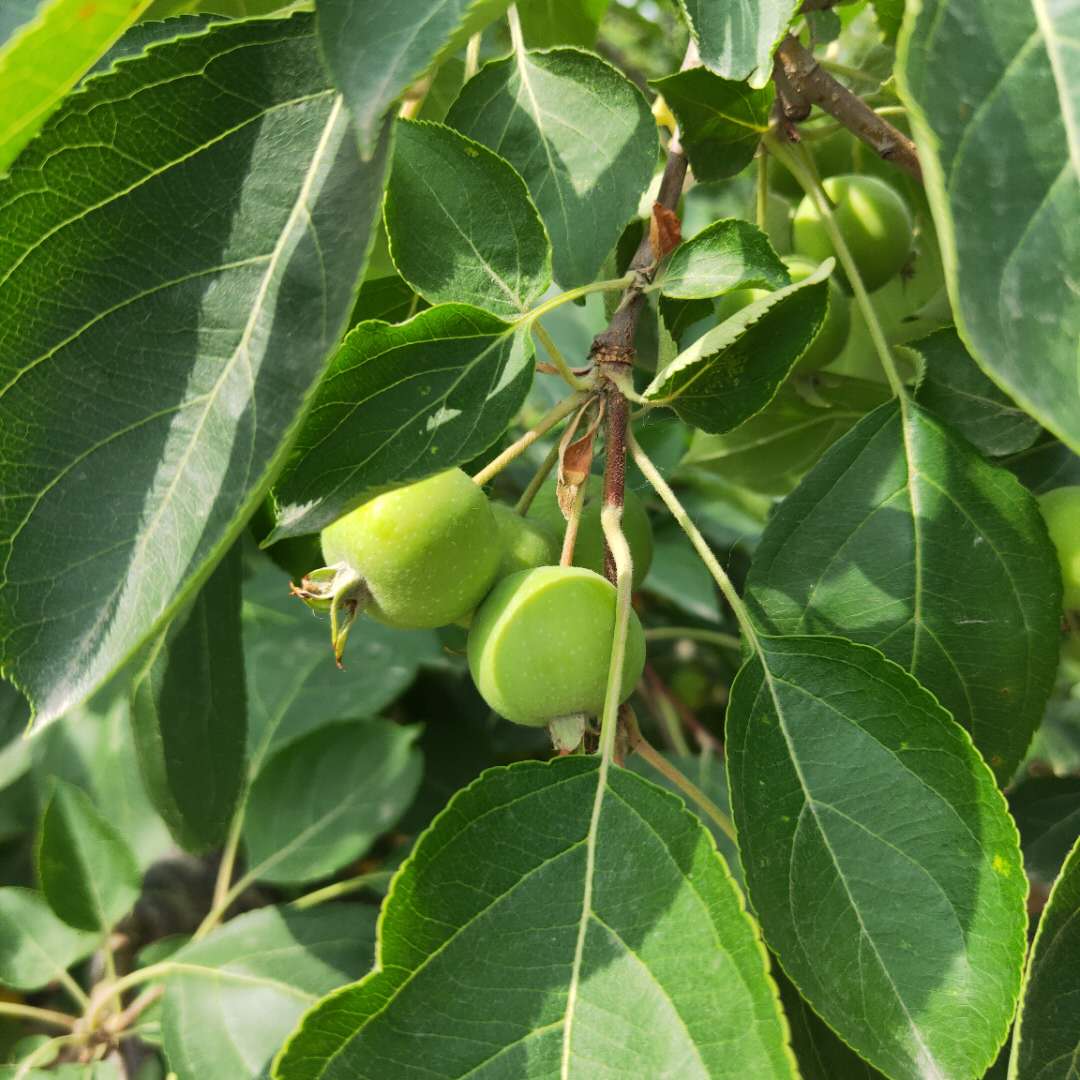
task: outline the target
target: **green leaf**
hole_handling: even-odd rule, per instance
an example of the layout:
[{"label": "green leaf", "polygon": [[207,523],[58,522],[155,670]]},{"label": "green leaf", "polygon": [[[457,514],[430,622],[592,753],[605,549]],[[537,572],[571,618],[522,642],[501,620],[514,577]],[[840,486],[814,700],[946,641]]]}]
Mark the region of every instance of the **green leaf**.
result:
[{"label": "green leaf", "polygon": [[971,358],[955,330],[950,327],[914,342],[905,343],[905,348],[917,353],[926,364],[925,373],[918,387],[917,400],[952,428],[962,434],[982,452],[990,456],[1002,456],[1023,450],[1034,442],[1040,431],[1038,423],[1022,411],[1010,398],[985,376]]},{"label": "green leaf", "polygon": [[29,696],[40,721],[54,719],[101,685],[200,586],[261,500],[328,353],[339,337],[366,253],[381,190],[388,133],[376,162],[360,166],[343,109],[327,86],[309,17],[222,24],[204,34],[168,42],[96,79],[71,97],[0,188],[0,416],[7,467],[0,476],[0,669]]},{"label": "green leaf", "polygon": [[361,322],[377,320],[392,323],[403,322],[428,306],[399,275],[393,274],[363,281],[350,317],[350,329]]},{"label": "green leaf", "polygon": [[794,1077],[775,994],[756,934],[708,833],[672,797],[631,773],[613,767],[602,789],[597,758],[566,757],[493,769],[456,796],[419,842],[393,884],[381,916],[376,968],[365,980],[326,999],[306,1016],[274,1065],[277,1080],[405,1079],[418,1065],[427,1076],[597,1077],[598,1062],[611,1077]]},{"label": "green leaf", "polygon": [[1028,449],[1013,455],[1003,462],[1033,493],[1039,494],[1057,487],[1080,484],[1080,457],[1065,445],[1052,438],[1046,437]]},{"label": "green leaf", "polygon": [[887,45],[894,46],[902,23],[905,7],[905,0],[871,0],[875,18],[884,40]]},{"label": "green leaf", "polygon": [[29,709],[26,701],[12,685],[0,681],[0,791],[12,784],[29,770],[32,759],[32,744],[25,736],[29,718]]},{"label": "green leaf", "polygon": [[708,621],[719,622],[720,610],[713,579],[681,529],[673,524],[658,528],[654,537],[654,556],[648,574],[642,588],[650,594],[661,597],[688,614]]},{"label": "green leaf", "polygon": [[363,719],[329,724],[287,744],[269,759],[258,774],[247,801],[243,835],[248,855],[249,872],[255,879],[280,883],[300,883],[325,877],[366,853],[375,839],[390,828],[406,810],[418,789],[423,761],[414,745],[420,729],[380,720]]},{"label": "green leaf", "polygon": [[178,843],[189,851],[201,852],[223,841],[246,777],[246,702],[241,627],[241,548],[235,545],[200,591],[189,611],[173,622],[157,644],[132,688],[131,717],[140,770],[149,796]]},{"label": "green leaf", "polygon": [[1068,1080],[1075,1075],[1075,1065],[1080,1056],[1080,1011],[1075,1006],[1079,986],[1077,957],[1080,952],[1080,844],[1079,840],[1073,847],[1057,880],[1044,910],[1032,945],[1014,1037],[1009,1072],[1010,1080]]},{"label": "green leaf", "polygon": [[184,947],[167,962],[177,966],[165,981],[166,991],[162,1008],[162,1031],[168,1064],[180,1080],[260,1080],[268,1074],[269,1061],[300,1016],[318,997],[362,975],[371,967],[374,951],[375,908],[356,904],[335,904],[303,911],[286,908],[265,908],[236,917],[203,941]]},{"label": "green leaf", "polygon": [[497,440],[521,407],[534,377],[532,338],[486,312],[458,303],[430,308],[402,325],[364,322],[347,335],[319,386],[290,458],[274,492],[278,507],[278,524],[272,539],[318,531],[380,490],[417,480],[472,459]]},{"label": "green leaf", "polygon": [[412,683],[421,662],[440,659],[441,649],[433,631],[404,631],[386,627],[372,619],[359,618],[350,632],[350,663],[344,672],[335,667],[327,623],[303,609],[299,601],[289,595],[285,579],[267,559],[244,587],[244,644],[249,716],[249,774],[256,775],[267,756],[290,741],[319,728],[330,721],[373,716],[397,698]]},{"label": "green leaf", "polygon": [[769,633],[835,633],[877,647],[908,670],[971,732],[976,745],[1004,784],[1024,755],[1048,701],[1058,661],[1061,601],[1055,555],[1034,499],[1007,471],[990,464],[917,405],[889,403],[870,414],[832,448],[772,517],[757,549],[747,582],[747,598],[753,615]]},{"label": "green leaf", "polygon": [[[930,204],[942,248],[950,300],[960,334],[983,371],[1029,413],[1080,453],[1080,381],[1077,377],[1077,342],[1080,337],[1080,308],[1074,288],[1080,256],[1080,124],[1080,63],[1073,43],[1079,33],[1074,9],[1035,2],[1009,5],[1007,14],[995,0],[925,0],[909,12],[898,46],[896,78],[919,149]],[[986,49],[971,49],[972,41],[988,42]]]},{"label": "green leaf", "polygon": [[517,48],[510,57],[487,64],[466,86],[446,117],[448,124],[502,155],[523,177],[553,244],[553,275],[565,289],[593,282],[629,219],[636,214],[643,189],[647,188],[654,172],[658,147],[655,121],[640,91],[616,69],[596,56],[565,47],[547,52],[526,52]]},{"label": "green leaf", "polygon": [[1016,831],[990,773],[961,728],[913,678],[873,649],[838,638],[765,638],[733,682],[727,718],[726,746],[732,807],[750,900],[785,971],[814,1008],[859,1054],[894,1080],[978,1078],[993,1060],[1007,1032],[1018,990],[1026,938],[1026,887]]},{"label": "green leaf", "polygon": [[769,80],[772,72],[772,54],[787,32],[787,28],[799,6],[798,0],[767,0],[754,4],[717,3],[713,0],[679,0],[699,51],[702,63],[709,69],[726,78],[738,81],[746,80],[754,87],[764,87]]},{"label": "green leaf", "polygon": [[828,278],[833,262],[829,260],[802,281],[777,290],[744,308],[699,338],[657,374],[645,392],[646,399],[669,401],[683,420],[709,433],[722,433],[737,427],[769,404],[792,368],[818,332],[826,314]]},{"label": "green leaf", "polygon": [[401,276],[432,304],[459,300],[507,318],[521,315],[547,289],[551,279],[551,250],[546,232],[521,176],[503,159],[488,148],[441,124],[401,120],[396,123],[396,145],[383,213],[394,263]]},{"label": "green leaf", "polygon": [[83,791],[63,781],[56,780],[52,795],[43,812],[37,855],[37,866],[43,894],[54,912],[69,925],[82,930],[104,932],[109,930],[131,909],[140,892],[141,876],[135,856],[123,838],[101,814]]},{"label": "green leaf", "polygon": [[21,150],[33,137],[79,79],[139,15],[149,0],[41,0],[32,17],[24,21],[25,5],[18,5],[19,25],[6,27],[11,33],[0,36],[0,98],[4,103],[3,121],[0,125],[0,174],[6,172]]},{"label": "green leaf", "polygon": [[748,222],[730,218],[712,223],[676,249],[664,267],[656,283],[664,296],[680,299],[694,299],[714,297],[733,290],[753,287],[775,290],[790,284],[790,276],[765,234]]},{"label": "green leaf", "polygon": [[820,372],[815,375],[815,394],[805,396],[797,386],[785,383],[766,408],[727,434],[713,435],[697,430],[683,463],[720,477],[729,482],[769,495],[786,495],[827,448],[870,411],[889,399],[883,384]]},{"label": "green leaf", "polygon": [[693,68],[650,82],[664,97],[678,121],[681,141],[696,178],[700,181],[713,181],[733,177],[749,164],[768,125],[774,94],[771,85],[763,90],[752,90],[742,82],[732,82],[721,78],[702,68]]},{"label": "green leaf", "polygon": [[358,4],[351,0],[318,0],[319,37],[327,63],[351,113],[364,159],[374,154],[382,121],[391,105],[438,60],[459,48],[472,34],[503,13],[509,0],[366,0]]},{"label": "green leaf", "polygon": [[558,45],[573,45],[590,48],[594,45],[600,24],[611,0],[520,0],[516,5],[520,18],[525,43],[531,48],[548,48]]},{"label": "green leaf", "polygon": [[99,942],[99,936],[73,928],[57,918],[41,894],[31,889],[6,887],[0,889],[0,984],[19,990],[36,990],[60,978],[67,969],[93,952]]},{"label": "green leaf", "polygon": [[1058,876],[1065,859],[1080,833],[1080,777],[1043,776],[1026,778],[1008,793],[1009,806],[1019,828],[1026,869],[1031,880],[1049,887]]}]

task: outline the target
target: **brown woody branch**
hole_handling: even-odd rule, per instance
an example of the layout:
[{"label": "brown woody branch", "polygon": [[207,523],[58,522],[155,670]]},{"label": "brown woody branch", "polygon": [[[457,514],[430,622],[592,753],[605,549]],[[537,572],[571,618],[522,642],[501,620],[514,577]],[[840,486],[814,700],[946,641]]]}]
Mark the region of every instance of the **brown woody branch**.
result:
[{"label": "brown woody branch", "polygon": [[788,114],[789,107],[797,111],[801,103],[816,104],[850,130],[884,160],[892,162],[921,183],[923,178],[915,144],[900,131],[881,117],[819,65],[813,54],[794,37],[788,36],[781,44],[776,54],[774,76],[785,117],[791,120],[806,118]]}]

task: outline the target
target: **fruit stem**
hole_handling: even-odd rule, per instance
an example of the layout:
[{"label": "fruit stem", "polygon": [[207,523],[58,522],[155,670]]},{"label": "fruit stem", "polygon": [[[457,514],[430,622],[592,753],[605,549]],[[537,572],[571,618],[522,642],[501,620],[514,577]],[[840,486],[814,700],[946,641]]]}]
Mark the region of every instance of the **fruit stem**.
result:
[{"label": "fruit stem", "polygon": [[768,154],[760,149],[757,160],[755,210],[756,224],[759,230],[765,233],[766,229],[768,197]]},{"label": "fruit stem", "polygon": [[757,634],[745,605],[701,533],[694,524],[685,509],[653,463],[639,445],[631,432],[629,436],[629,447],[635,463],[665,504],[673,517],[687,535],[702,561],[713,577],[736,617],[742,631],[755,651],[761,652]]},{"label": "fruit stem", "polygon": [[643,758],[652,767],[676,786],[711,819],[731,841],[736,842],[735,829],[729,817],[696,785],[657,751],[638,730],[631,732],[632,749]]},{"label": "fruit stem", "polygon": [[78,1022],[76,1017],[58,1011],[31,1006],[16,1002],[0,1001],[0,1016],[9,1016],[15,1018],[35,1021],[43,1025],[69,1031],[73,1030]]},{"label": "fruit stem", "polygon": [[305,910],[327,901],[364,889],[388,885],[394,871],[379,870],[367,873],[333,883],[303,895],[291,902],[289,906],[298,910]]},{"label": "fruit stem", "polygon": [[617,600],[614,632],[600,733],[600,752],[603,761],[610,761],[614,751],[630,613],[633,566],[630,548],[621,528],[622,507],[605,501],[601,513],[601,522],[608,551],[614,562]]},{"label": "fruit stem", "polygon": [[572,394],[559,402],[546,413],[537,424],[497,456],[471,478],[481,487],[486,484],[504,468],[523,453],[538,439],[568,415],[580,407],[586,396],[582,394]]},{"label": "fruit stem", "polygon": [[589,383],[575,375],[565,358],[548,331],[540,322],[535,322],[532,326],[532,331],[544,347],[553,365],[566,383],[576,392],[582,392],[589,389]]},{"label": "fruit stem", "polygon": [[845,272],[893,394],[903,402],[906,392],[874,308],[850,250],[837,224],[828,198],[807,163],[804,147],[787,145],[773,130],[763,138],[769,149],[792,173],[815,207],[828,234],[835,253]]},{"label": "fruit stem", "polygon": [[516,513],[523,516],[527,513],[538,492],[543,485],[557,461],[560,453],[560,446],[556,444],[551,448],[516,504],[515,509]]},{"label": "fruit stem", "polygon": [[717,631],[700,628],[675,626],[652,628],[645,631],[645,637],[647,641],[675,640],[692,640],[716,645],[722,648],[731,649],[737,651],[741,648],[739,640],[736,636]]},{"label": "fruit stem", "polygon": [[564,534],[559,566],[572,566],[575,546],[583,506],[586,494],[586,483],[581,483],[574,497]]}]

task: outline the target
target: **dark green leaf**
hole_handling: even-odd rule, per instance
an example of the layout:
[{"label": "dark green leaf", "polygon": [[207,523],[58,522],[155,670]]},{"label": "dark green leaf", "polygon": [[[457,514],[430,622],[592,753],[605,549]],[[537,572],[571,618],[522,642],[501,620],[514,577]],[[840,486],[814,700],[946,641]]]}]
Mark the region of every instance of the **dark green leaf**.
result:
[{"label": "dark green leaf", "polygon": [[87,931],[107,932],[130,910],[139,894],[141,876],[135,856],[122,837],[80,789],[58,779],[42,817],[37,859],[42,891],[52,910],[70,926]]},{"label": "dark green leaf", "polygon": [[420,1054],[425,1076],[596,1077],[599,1062],[607,1075],[623,1077],[794,1077],[775,998],[759,941],[707,832],[671,796],[632,774],[613,767],[602,789],[597,758],[569,757],[491,770],[455,797],[421,840],[394,882],[381,919],[376,970],[360,983],[328,998],[306,1016],[274,1066],[278,1080],[357,1080],[361,1077],[396,1080],[410,1076]]},{"label": "dark green leaf", "polygon": [[150,0],[97,0],[89,4],[84,0],[41,0],[30,18],[29,4],[16,3],[10,15],[0,15],[0,98],[4,103],[4,114],[0,129],[0,174],[6,172],[22,148],[33,138],[60,102],[81,77],[135,19]]},{"label": "dark green leaf", "polygon": [[289,594],[286,579],[266,560],[244,587],[244,642],[249,714],[249,759],[252,776],[257,773],[266,757],[290,741],[319,728],[331,721],[373,716],[397,698],[412,683],[420,663],[438,659],[441,654],[437,639],[432,631],[406,631],[388,628],[371,619],[359,618],[350,632],[350,661],[344,672],[335,667],[326,620],[313,615]]},{"label": "dark green leaf", "polygon": [[26,773],[30,766],[32,758],[32,744],[25,736],[29,720],[29,709],[26,701],[10,683],[0,681],[0,792]]},{"label": "dark green leaf", "polygon": [[1080,457],[1064,444],[1050,437],[1046,437],[1028,449],[1012,456],[1003,462],[1030,490],[1037,494],[1062,486],[1080,484]]},{"label": "dark green leaf", "polygon": [[396,327],[380,322],[362,323],[347,336],[319,386],[286,468],[274,492],[280,512],[275,538],[318,531],[381,489],[417,480],[473,458],[499,437],[520,408],[534,376],[532,338],[484,311],[459,304],[439,305]]},{"label": "dark green leaf", "polygon": [[1080,777],[1047,776],[1026,778],[1008,793],[1009,806],[1019,828],[1027,873],[1032,880],[1049,887],[1057,877],[1065,859],[1080,833]]},{"label": "dark green leaf", "polygon": [[29,889],[10,887],[0,889],[0,984],[22,990],[35,990],[57,980],[70,967],[90,954],[99,944],[98,935],[75,929],[58,919],[41,894]]},{"label": "dark green leaf", "polygon": [[571,48],[539,53],[516,49],[509,58],[489,63],[469,82],[447,116],[447,123],[502,155],[521,174],[545,224],[552,245],[554,277],[565,289],[592,282],[629,219],[636,213],[641,195],[653,175],[657,152],[656,124],[640,91],[617,70],[597,57]]},{"label": "dark green leaf", "polygon": [[905,6],[905,0],[871,0],[875,17],[886,45],[895,45],[904,14]]},{"label": "dark green leaf", "polygon": [[246,701],[241,633],[241,548],[235,545],[201,589],[189,611],[173,623],[160,641],[133,686],[132,721],[140,768],[148,794],[178,843],[190,851],[206,851],[224,839],[245,779],[246,751]]},{"label": "dark green leaf", "polygon": [[944,255],[950,299],[961,336],[984,371],[1023,408],[1080,453],[1080,381],[1077,377],[1077,342],[1080,337],[1080,308],[1074,288],[1080,263],[1080,139],[1080,61],[1073,43],[1078,34],[1072,8],[1031,2],[1003,6],[996,0],[925,0],[912,10],[899,46],[896,75],[920,153],[930,203]]},{"label": "dark green leaf", "polygon": [[1039,435],[1039,424],[1020,409],[1011,399],[983,374],[971,358],[955,330],[951,327],[905,345],[919,355],[925,363],[925,373],[918,387],[917,400],[989,456],[1000,456],[1017,452],[1029,447]]},{"label": "dark green leaf", "polygon": [[397,274],[365,280],[361,287],[350,317],[350,328],[364,321],[381,321],[391,323],[403,322],[428,306],[401,277]]},{"label": "dark green leaf", "polygon": [[990,1065],[1005,1037],[1015,1004],[1026,941],[1026,887],[1016,831],[990,773],[965,733],[914,679],[873,649],[838,638],[761,638],[761,650],[743,666],[730,691],[726,745],[732,807],[749,895],[770,946],[801,993],[851,1047],[894,1080],[978,1077]]},{"label": "dark green leaf", "polygon": [[664,296],[683,299],[714,297],[733,290],[754,287],[772,290],[780,289],[790,283],[790,276],[765,234],[748,222],[737,219],[724,219],[713,223],[679,246],[665,265],[656,283]]},{"label": "dark green leaf", "polygon": [[720,433],[734,429],[767,406],[794,365],[816,335],[826,314],[828,277],[833,264],[830,259],[815,272],[796,284],[788,285],[743,308],[694,342],[658,373],[644,394],[647,399],[669,401],[683,420],[707,432]]},{"label": "dark green leaf", "polygon": [[752,160],[763,133],[767,130],[774,93],[771,85],[761,90],[752,90],[743,82],[723,79],[702,68],[693,68],[650,82],[664,97],[678,121],[681,140],[696,178],[700,181],[720,180],[736,175]]},{"label": "dark green leaf", "polygon": [[0,479],[0,546],[5,568],[0,590],[0,667],[31,699],[40,720],[56,718],[103,683],[200,585],[264,495],[291,432],[349,310],[381,192],[388,131],[376,162],[361,167],[343,109],[326,83],[309,16],[223,24],[203,34],[166,43],[96,79],[71,97],[0,188],[0,424],[6,468]]},{"label": "dark green leaf", "polygon": [[679,0],[705,66],[728,79],[749,81],[751,86],[762,87],[768,82],[772,71],[772,53],[784,36],[789,23],[799,7],[799,0],[761,0],[753,4],[719,3],[714,0]]},{"label": "dark green leaf", "polygon": [[889,403],[870,414],[832,448],[773,516],[757,549],[746,586],[751,611],[769,633],[836,633],[877,647],[916,676],[967,729],[1002,783],[1009,779],[1022,758],[1045,708],[1057,668],[1061,603],[1056,560],[1035,501],[1006,470],[992,466],[917,405]]},{"label": "dark green leaf", "polygon": [[443,125],[417,121],[397,121],[393,164],[383,212],[393,261],[401,276],[431,303],[460,301],[509,318],[519,315],[546,291],[551,279],[551,249],[546,232],[521,176],[502,158],[484,146]]},{"label": "dark green leaf", "polygon": [[720,614],[715,587],[711,576],[680,528],[672,524],[657,530],[654,539],[654,555],[647,577],[642,586],[645,591],[662,598],[694,617],[719,622]]},{"label": "dark green leaf", "polygon": [[1080,1058],[1080,1012],[1075,1005],[1080,989],[1080,966],[1076,963],[1080,950],[1080,844],[1079,840],[1073,847],[1055,884],[1041,918],[1032,948],[1014,1037],[1009,1074],[1010,1080],[1070,1080],[1076,1073],[1076,1063]]},{"label": "dark green leaf", "polygon": [[363,157],[368,159],[375,151],[382,121],[390,106],[439,58],[456,50],[470,36],[504,11],[509,0],[362,0],[318,0],[319,38],[329,67],[353,118]]},{"label": "dark green leaf", "polygon": [[520,0],[516,5],[520,17],[525,43],[531,48],[547,48],[558,45],[573,45],[590,48],[595,42],[599,25],[611,0]]},{"label": "dark green leaf", "polygon": [[364,974],[372,966],[376,909],[358,904],[338,904],[301,911],[284,908],[266,908],[235,918],[204,941],[184,947],[170,959],[178,969],[167,977],[161,1027],[169,1065],[180,1080],[260,1080],[267,1075],[271,1058],[293,1025],[318,997]]},{"label": "dark green leaf", "polygon": [[417,790],[423,765],[414,745],[420,729],[397,725],[387,721],[365,719],[329,724],[287,744],[268,760],[258,774],[246,804],[243,838],[247,849],[249,872],[258,879],[278,883],[298,883],[326,877],[366,852],[377,837],[390,828],[407,808]]}]

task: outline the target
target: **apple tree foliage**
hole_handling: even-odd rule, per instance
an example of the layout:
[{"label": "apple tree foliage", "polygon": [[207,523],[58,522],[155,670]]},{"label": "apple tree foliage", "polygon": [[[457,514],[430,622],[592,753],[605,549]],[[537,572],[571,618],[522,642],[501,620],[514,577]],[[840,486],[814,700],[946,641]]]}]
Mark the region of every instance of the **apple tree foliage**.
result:
[{"label": "apple tree foliage", "polygon": [[[0,1076],[140,1080],[416,1080],[420,1078],[834,1080],[1067,1080],[1080,1060],[1080,616],[1072,607],[1080,566],[1080,19],[1076,3],[973,0],[678,0],[7,0],[0,16]],[[288,592],[322,563],[318,533],[378,495],[460,468],[507,508],[561,495],[569,556],[589,470],[591,556],[619,588],[605,707],[567,742],[496,717],[469,679],[466,626],[400,630],[360,614],[339,672],[324,623]],[[629,496],[652,556],[630,602],[617,510]],[[648,659],[626,708],[614,701],[631,619]],[[529,704],[544,719],[544,679],[532,679]]]}]

